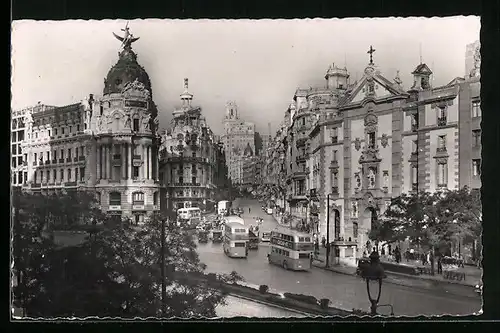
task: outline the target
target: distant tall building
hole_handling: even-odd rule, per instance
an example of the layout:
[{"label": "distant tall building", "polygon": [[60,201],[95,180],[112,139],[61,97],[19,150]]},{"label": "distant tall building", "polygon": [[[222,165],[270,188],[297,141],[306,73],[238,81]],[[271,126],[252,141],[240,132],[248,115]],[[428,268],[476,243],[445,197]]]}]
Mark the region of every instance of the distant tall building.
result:
[{"label": "distant tall building", "polygon": [[480,43],[478,39],[477,41],[471,43],[466,46],[465,63],[465,78],[477,77],[479,74],[480,62],[481,58],[480,53]]},{"label": "distant tall building", "polygon": [[255,129],[255,124],[240,119],[238,112],[237,106],[235,102],[229,102],[226,106],[226,114],[223,121],[224,129],[224,133],[222,136],[222,140],[226,154],[226,163],[228,167],[228,172],[233,184],[241,184],[243,180],[243,158],[245,150],[248,146],[252,149],[252,155],[255,150],[255,141],[254,137]]}]

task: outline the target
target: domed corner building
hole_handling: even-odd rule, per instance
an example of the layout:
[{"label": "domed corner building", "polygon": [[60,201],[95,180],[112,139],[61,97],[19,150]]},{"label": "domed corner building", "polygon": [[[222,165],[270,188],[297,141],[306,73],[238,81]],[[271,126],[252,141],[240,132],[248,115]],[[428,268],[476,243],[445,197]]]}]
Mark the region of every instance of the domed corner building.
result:
[{"label": "domed corner building", "polygon": [[87,168],[86,184],[88,188],[95,188],[102,210],[110,214],[130,219],[140,225],[155,211],[159,210],[158,152],[157,123],[157,109],[152,98],[151,81],[146,71],[137,61],[137,56],[132,49],[132,43],[140,38],[134,38],[126,26],[124,37],[113,35],[122,42],[118,61],[109,71],[104,81],[103,95],[100,99],[90,95],[88,100],[84,103],[85,115],[85,131],[90,137],[86,144]]}]

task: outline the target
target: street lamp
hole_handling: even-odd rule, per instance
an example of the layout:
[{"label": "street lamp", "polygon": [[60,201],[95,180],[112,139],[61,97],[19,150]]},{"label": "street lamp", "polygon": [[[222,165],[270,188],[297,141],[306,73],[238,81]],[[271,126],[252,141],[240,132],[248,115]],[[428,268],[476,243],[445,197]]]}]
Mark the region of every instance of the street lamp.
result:
[{"label": "street lamp", "polygon": [[[380,299],[382,287],[383,280],[386,276],[386,275],[382,266],[380,263],[380,257],[377,251],[374,250],[369,256],[370,262],[365,264],[361,267],[361,277],[366,281],[367,291],[368,297],[371,304],[370,308],[372,316],[377,314],[377,308],[380,307],[387,306],[391,308],[391,315],[395,315],[391,304],[378,305]],[[376,297],[372,297],[370,289],[370,282],[374,282],[378,284],[378,289]]]},{"label": "street lamp", "polygon": [[326,253],[326,262],[325,267],[329,267],[330,248],[329,234],[330,218],[330,203],[329,205],[330,198],[330,194],[331,193],[327,194],[327,239],[326,244],[327,242]]}]

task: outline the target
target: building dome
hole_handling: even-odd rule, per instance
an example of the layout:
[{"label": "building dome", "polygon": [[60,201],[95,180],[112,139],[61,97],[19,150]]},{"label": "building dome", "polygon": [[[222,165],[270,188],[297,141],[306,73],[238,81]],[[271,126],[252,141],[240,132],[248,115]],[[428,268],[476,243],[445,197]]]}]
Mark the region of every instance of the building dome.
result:
[{"label": "building dome", "polygon": [[145,70],[137,61],[137,55],[133,52],[131,48],[124,48],[119,54],[119,60],[109,71],[105,80],[103,93],[104,95],[114,93],[121,93],[124,86],[128,83],[134,82],[136,79],[143,84],[152,95],[150,78]]}]

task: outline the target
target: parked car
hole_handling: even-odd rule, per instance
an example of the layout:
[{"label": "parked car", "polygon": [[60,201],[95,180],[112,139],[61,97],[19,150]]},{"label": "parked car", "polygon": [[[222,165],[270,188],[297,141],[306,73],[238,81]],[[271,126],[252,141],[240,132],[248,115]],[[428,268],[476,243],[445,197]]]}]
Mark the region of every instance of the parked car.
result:
[{"label": "parked car", "polygon": [[266,212],[268,213],[266,214],[272,215],[273,213],[273,209],[271,208],[267,208]]},{"label": "parked car", "polygon": [[200,231],[198,234],[198,239],[199,243],[207,243],[208,241],[208,233],[205,231]]},{"label": "parked car", "polygon": [[261,241],[264,242],[270,242],[271,233],[269,232],[262,232]]}]

